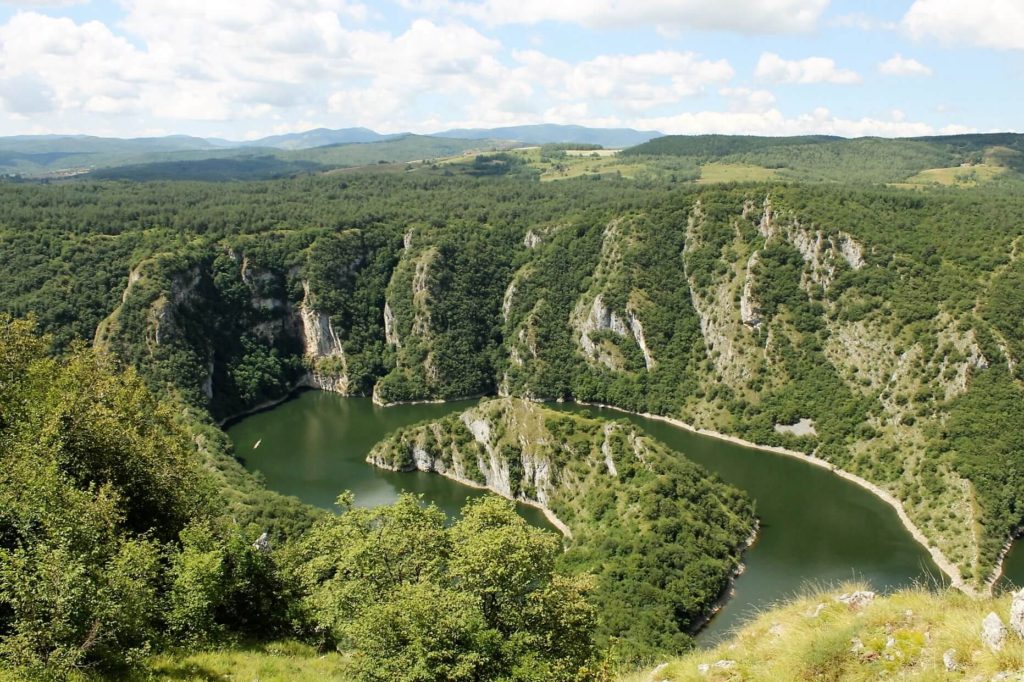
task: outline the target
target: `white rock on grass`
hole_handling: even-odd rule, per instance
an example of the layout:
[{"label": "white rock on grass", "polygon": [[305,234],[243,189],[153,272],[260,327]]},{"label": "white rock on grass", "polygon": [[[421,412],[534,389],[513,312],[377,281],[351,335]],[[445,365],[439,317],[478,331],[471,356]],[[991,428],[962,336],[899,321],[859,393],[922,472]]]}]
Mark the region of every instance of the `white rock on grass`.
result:
[{"label": "white rock on grass", "polygon": [[653,669],[649,677],[652,682],[656,682],[663,679],[660,674],[668,665],[668,663],[662,663]]},{"label": "white rock on grass", "polygon": [[845,593],[835,598],[835,601],[846,604],[852,609],[859,609],[871,603],[876,598],[876,593],[872,591],[857,591],[852,593]]},{"label": "white rock on grass", "polygon": [[1020,638],[1024,638],[1024,589],[1014,592],[1011,606],[1009,620],[1009,626]]},{"label": "white rock on grass", "polygon": [[955,672],[959,667],[956,661],[956,650],[951,648],[945,651],[942,656],[944,666],[947,672]]},{"label": "white rock on grass", "polygon": [[1007,631],[998,615],[994,612],[990,612],[985,618],[982,623],[982,630],[981,637],[982,641],[990,650],[995,651],[1001,650],[1006,637]]}]

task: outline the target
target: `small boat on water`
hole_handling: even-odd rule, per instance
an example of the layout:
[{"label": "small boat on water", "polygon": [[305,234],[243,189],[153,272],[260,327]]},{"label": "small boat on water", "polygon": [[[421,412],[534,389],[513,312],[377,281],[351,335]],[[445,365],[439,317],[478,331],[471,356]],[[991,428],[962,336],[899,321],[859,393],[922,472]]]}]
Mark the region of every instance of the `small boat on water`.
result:
[{"label": "small boat on water", "polygon": [[262,441],[262,439],[260,439],[253,445],[253,449],[257,449],[260,445]]}]

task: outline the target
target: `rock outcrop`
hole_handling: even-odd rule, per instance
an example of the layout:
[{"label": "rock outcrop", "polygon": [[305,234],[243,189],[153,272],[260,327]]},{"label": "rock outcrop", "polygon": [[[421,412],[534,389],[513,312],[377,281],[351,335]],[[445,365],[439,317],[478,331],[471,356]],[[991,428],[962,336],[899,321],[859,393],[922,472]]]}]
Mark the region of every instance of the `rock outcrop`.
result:
[{"label": "rock outcrop", "polygon": [[315,299],[310,290],[309,283],[303,282],[304,298],[299,309],[303,333],[304,352],[310,368],[303,381],[305,385],[316,388],[341,393],[347,393],[349,384],[347,373],[347,363],[342,342],[333,328],[329,316],[315,309]]},{"label": "rock outcrop", "polygon": [[998,651],[1002,649],[1006,638],[1007,631],[999,616],[994,612],[990,612],[985,618],[982,623],[981,636],[982,643],[992,651]]}]

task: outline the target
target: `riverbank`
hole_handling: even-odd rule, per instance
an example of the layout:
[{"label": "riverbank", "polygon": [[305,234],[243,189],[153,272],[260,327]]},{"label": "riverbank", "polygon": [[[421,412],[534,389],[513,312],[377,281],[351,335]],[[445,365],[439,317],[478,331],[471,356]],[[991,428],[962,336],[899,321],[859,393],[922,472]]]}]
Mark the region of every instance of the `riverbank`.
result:
[{"label": "riverbank", "polygon": [[742,559],[748,550],[753,547],[757,540],[760,529],[760,521],[756,519],[750,536],[745,540],[740,549],[741,560],[730,574],[725,588],[708,613],[691,627],[690,632],[691,636],[695,636],[710,623],[735,595],[736,580],[745,572],[746,566]]},{"label": "riverbank", "polygon": [[[548,508],[537,501],[521,498],[516,498],[473,480],[457,476],[451,471],[442,472],[432,468],[427,472],[438,475],[470,488],[487,491],[511,501],[540,510],[548,521],[553,526],[567,538],[572,539],[571,529]],[[384,465],[374,461],[372,457],[368,456],[365,461],[375,467],[390,471],[400,472],[423,471],[417,467],[409,469],[401,469]]]},{"label": "riverbank", "polygon": [[838,476],[866,490],[884,502],[895,510],[902,524],[911,535],[929,554],[934,562],[950,580],[951,586],[973,597],[986,596],[991,590],[981,591],[964,581],[959,570],[939,549],[932,546],[919,528],[911,520],[900,502],[892,494],[873,483],[857,475],[842,469],[826,461],[801,452],[778,446],[760,445],[735,436],[693,426],[679,419],[648,413],[640,413],[609,405],[579,401],[575,401],[578,405],[608,409],[666,423],[695,434],[706,436],[748,448],[782,455],[798,459],[818,467],[827,469]]},{"label": "riverbank", "polygon": [[241,412],[227,416],[217,422],[218,428],[224,430],[240,420],[249,416],[270,410],[292,399],[300,392],[304,390],[318,390],[307,386],[300,385],[293,388],[282,397],[262,402]]},{"label": "riverbank", "polygon": [[995,586],[1003,575],[1005,561],[1015,542],[1024,535],[1024,524],[1013,530],[998,554],[992,575],[987,580],[985,585],[989,595],[993,594]]}]

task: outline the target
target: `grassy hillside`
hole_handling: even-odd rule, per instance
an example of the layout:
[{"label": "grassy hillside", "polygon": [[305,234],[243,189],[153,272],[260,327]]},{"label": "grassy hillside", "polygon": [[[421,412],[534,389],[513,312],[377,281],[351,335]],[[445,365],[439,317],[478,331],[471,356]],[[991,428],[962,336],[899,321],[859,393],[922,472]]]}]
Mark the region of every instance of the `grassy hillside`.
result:
[{"label": "grassy hillside", "polygon": [[[684,158],[700,166],[754,167],[773,172],[778,179],[805,182],[858,183],[893,183],[915,187],[925,184],[971,186],[1000,177],[1007,181],[1019,181],[1024,149],[1024,136],[1013,134],[992,134],[898,139],[863,138],[846,139],[827,136],[761,137],[710,135],[661,137],[623,151],[623,156]],[[764,179],[748,175],[735,177],[737,181]]]},{"label": "grassy hillside", "polygon": [[816,591],[766,611],[736,633],[734,637],[714,649],[694,653],[653,670],[622,677],[621,682],[663,681],[667,682],[748,680],[752,682],[783,680],[825,680],[846,681],[865,680],[1016,679],[1024,667],[1024,641],[1010,629],[1000,650],[994,651],[981,640],[983,621],[989,613],[996,613],[1005,625],[1010,617],[1011,598],[974,600],[954,592],[939,593],[923,590],[912,590],[876,598],[861,606],[840,601],[866,588],[852,583],[839,588]]}]

